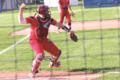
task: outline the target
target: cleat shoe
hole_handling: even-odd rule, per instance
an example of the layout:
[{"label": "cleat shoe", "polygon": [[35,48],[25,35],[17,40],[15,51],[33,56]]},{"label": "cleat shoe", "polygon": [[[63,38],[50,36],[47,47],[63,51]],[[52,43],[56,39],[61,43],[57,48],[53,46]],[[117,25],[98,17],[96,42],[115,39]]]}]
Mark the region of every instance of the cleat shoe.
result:
[{"label": "cleat shoe", "polygon": [[31,72],[27,75],[31,78],[34,78],[35,76],[35,74]]},{"label": "cleat shoe", "polygon": [[36,72],[35,70],[35,74],[40,72],[38,71],[38,69]]},{"label": "cleat shoe", "polygon": [[60,61],[56,61],[58,62],[55,64],[52,62],[50,62],[49,66],[50,68],[55,67],[59,68],[62,67],[62,63],[61,65]]},{"label": "cleat shoe", "polygon": [[60,33],[60,29],[59,30],[58,28],[57,33]]}]

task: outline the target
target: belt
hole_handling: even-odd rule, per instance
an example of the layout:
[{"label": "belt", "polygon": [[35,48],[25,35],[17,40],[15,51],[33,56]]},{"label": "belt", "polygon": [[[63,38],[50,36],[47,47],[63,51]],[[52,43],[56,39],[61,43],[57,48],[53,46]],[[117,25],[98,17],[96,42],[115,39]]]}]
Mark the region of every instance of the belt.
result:
[{"label": "belt", "polygon": [[30,36],[30,40],[36,40],[41,39],[45,39],[47,37],[39,38],[31,38]]},{"label": "belt", "polygon": [[67,8],[60,8],[63,9],[69,9]]},{"label": "belt", "polygon": [[45,39],[46,37],[39,38],[37,37],[39,39]]}]

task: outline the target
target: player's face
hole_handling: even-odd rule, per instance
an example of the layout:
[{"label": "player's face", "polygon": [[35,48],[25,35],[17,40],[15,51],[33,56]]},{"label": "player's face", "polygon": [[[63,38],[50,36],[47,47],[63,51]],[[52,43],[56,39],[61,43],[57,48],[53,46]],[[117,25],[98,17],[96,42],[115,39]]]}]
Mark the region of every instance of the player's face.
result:
[{"label": "player's face", "polygon": [[42,18],[48,17],[47,16],[49,13],[49,11],[47,10],[43,11],[41,11],[39,15],[40,15],[41,19]]}]

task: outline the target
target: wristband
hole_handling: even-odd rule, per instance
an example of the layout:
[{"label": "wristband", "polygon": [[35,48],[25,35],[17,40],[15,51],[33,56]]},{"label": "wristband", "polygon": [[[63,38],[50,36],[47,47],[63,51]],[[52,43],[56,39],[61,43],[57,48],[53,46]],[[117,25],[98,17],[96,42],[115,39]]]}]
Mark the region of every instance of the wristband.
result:
[{"label": "wristband", "polygon": [[69,29],[68,29],[65,25],[62,29],[68,32],[71,30]]}]

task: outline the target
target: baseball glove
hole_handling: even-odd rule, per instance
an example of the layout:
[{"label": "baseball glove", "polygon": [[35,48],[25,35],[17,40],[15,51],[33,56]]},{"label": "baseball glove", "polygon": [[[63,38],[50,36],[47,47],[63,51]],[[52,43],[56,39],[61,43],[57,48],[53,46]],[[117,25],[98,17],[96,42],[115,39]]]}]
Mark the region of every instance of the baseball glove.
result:
[{"label": "baseball glove", "polygon": [[75,15],[72,11],[70,14],[71,17],[75,17]]},{"label": "baseball glove", "polygon": [[75,36],[74,32],[71,32],[70,35],[71,40],[75,42],[77,42],[77,39],[78,41],[76,34]]}]

